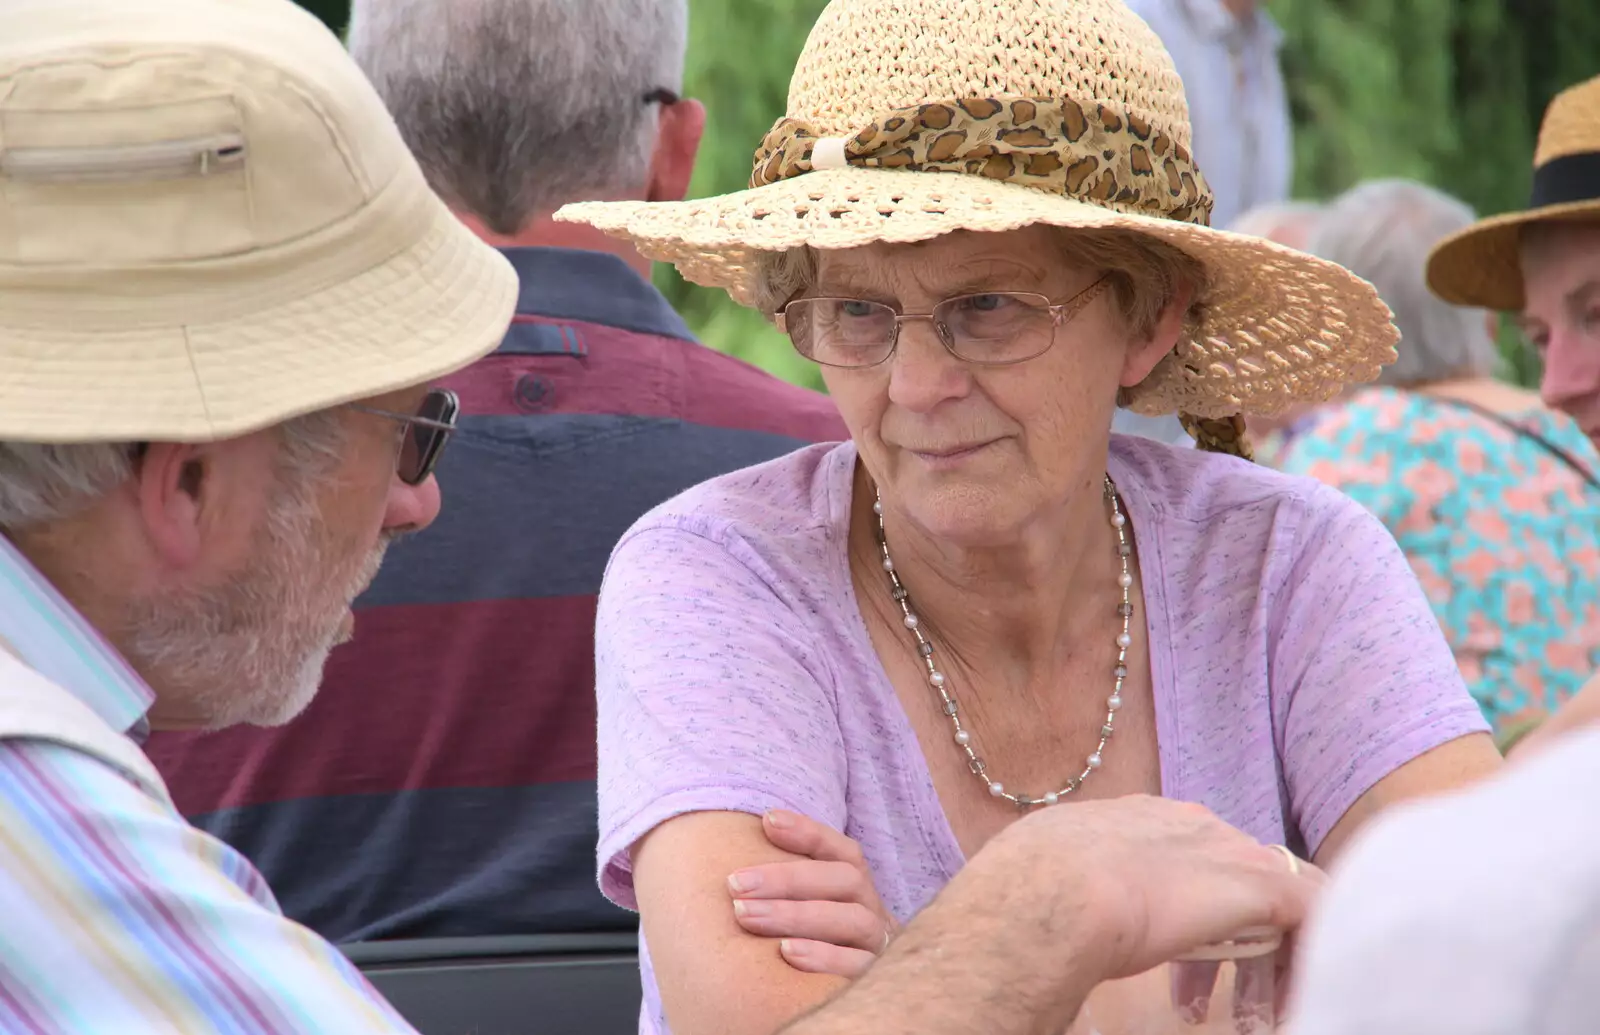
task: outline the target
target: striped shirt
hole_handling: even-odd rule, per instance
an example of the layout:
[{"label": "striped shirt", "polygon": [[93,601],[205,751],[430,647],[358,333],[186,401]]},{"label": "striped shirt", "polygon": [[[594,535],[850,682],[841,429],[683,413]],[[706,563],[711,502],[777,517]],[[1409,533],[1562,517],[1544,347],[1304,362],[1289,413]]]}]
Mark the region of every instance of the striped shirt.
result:
[{"label": "striped shirt", "polygon": [[[339,952],[308,930],[283,918],[270,890],[249,862],[225,844],[189,826],[165,799],[163,788],[147,786],[96,755],[50,741],[9,736],[0,727],[0,1032],[23,1035],[183,1033],[404,1033],[412,1030]],[[0,645],[30,669],[70,693],[115,731],[138,735],[154,694],[121,657],[4,537],[0,537]],[[0,673],[20,671],[7,657]]]}]

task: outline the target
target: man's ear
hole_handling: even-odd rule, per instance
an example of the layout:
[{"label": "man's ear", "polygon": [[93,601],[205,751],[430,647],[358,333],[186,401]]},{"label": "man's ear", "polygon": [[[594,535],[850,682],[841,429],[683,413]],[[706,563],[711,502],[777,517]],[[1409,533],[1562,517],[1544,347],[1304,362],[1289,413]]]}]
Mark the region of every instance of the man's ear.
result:
[{"label": "man's ear", "polygon": [[202,500],[209,487],[208,480],[213,457],[206,446],[174,443],[154,443],[147,446],[137,463],[134,490],[147,537],[163,561],[172,568],[187,568],[198,560],[202,545]]},{"label": "man's ear", "polygon": [[687,197],[706,123],[706,112],[702,102],[692,99],[685,99],[660,106],[658,131],[646,197],[647,201],[680,201]]},{"label": "man's ear", "polygon": [[1124,362],[1120,383],[1125,388],[1139,385],[1160,361],[1176,347],[1179,336],[1183,332],[1193,298],[1193,287],[1187,283],[1180,283],[1155,323],[1148,337],[1130,339]]}]

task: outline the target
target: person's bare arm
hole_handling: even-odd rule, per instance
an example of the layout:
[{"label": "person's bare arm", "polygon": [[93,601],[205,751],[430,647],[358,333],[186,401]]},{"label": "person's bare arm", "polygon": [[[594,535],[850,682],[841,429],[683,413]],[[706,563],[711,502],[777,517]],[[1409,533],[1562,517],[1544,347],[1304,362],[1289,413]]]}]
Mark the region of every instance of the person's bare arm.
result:
[{"label": "person's bare arm", "polygon": [[666,1016],[674,1035],[771,1035],[792,1020],[831,998],[847,983],[843,978],[799,971],[781,956],[777,938],[761,937],[741,929],[734,916],[729,876],[765,864],[801,859],[772,845],[763,831],[761,817],[742,813],[707,812],[687,814],[665,822],[643,838],[633,849],[634,886],[639,905],[644,939],[649,949]]},{"label": "person's bare arm", "polygon": [[1485,733],[1475,733],[1447,742],[1413,759],[1385,776],[1357,799],[1332,828],[1316,852],[1314,860],[1319,867],[1328,868],[1356,832],[1381,810],[1398,802],[1451,791],[1467,786],[1498,771],[1503,763],[1491,737]]},{"label": "person's bare arm", "polygon": [[1509,749],[1507,757],[1520,763],[1573,731],[1600,722],[1600,675],[1590,679],[1581,690]]},{"label": "person's bare arm", "polygon": [[1299,926],[1323,877],[1310,867],[1292,873],[1281,855],[1228,826],[1200,806],[1158,798],[1132,797],[1047,809],[1024,818],[994,838],[895,940],[886,954],[858,981],[827,1004],[783,1031],[787,1035],[1058,1035],[1073,1021],[1091,990],[1100,982],[1138,974],[1196,948],[1261,926],[1289,930]]}]

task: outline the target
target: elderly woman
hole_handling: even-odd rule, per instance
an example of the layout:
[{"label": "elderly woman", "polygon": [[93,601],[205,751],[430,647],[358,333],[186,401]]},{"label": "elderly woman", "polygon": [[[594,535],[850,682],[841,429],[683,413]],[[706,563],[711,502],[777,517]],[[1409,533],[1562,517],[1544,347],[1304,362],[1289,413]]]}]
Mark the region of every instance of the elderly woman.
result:
[{"label": "elderly woman", "polygon": [[1286,471],[1313,476],[1351,495],[1379,517],[1394,535],[1423,586],[1472,694],[1507,743],[1573,694],[1600,665],[1600,458],[1576,421],[1543,406],[1536,395],[1494,379],[1499,356],[1483,311],[1452,306],[1429,294],[1423,276],[1429,249],[1474,221],[1469,207],[1429,187],[1404,181],[1378,181],[1359,186],[1337,199],[1309,242],[1310,250],[1372,282],[1392,309],[1401,334],[1396,362],[1383,370],[1375,387],[1362,388],[1310,413],[1288,428],[1276,464]]},{"label": "elderly woman", "polygon": [[[760,816],[782,806],[854,837],[889,912],[902,921],[924,906],[978,847],[1028,810],[1138,793],[1198,801],[1256,838],[1324,862],[1376,811],[1402,797],[1455,786],[1494,767],[1498,758],[1405,560],[1377,520],[1335,491],[1210,452],[1109,435],[1118,399],[1142,413],[1183,412],[1205,448],[1243,450],[1235,413],[1328,396],[1392,358],[1393,330],[1371,287],[1336,266],[1262,241],[1208,229],[1209,191],[1190,158],[1182,88],[1157,38],[1117,0],[834,0],[819,19],[793,78],[788,112],[757,151],[753,190],[694,203],[582,204],[561,214],[631,237],[643,251],[768,312],[822,371],[853,438],[708,482],[648,514],[617,545],[600,599],[597,635],[601,886],[643,917],[646,1033],[767,1033],[836,992],[842,979],[791,968],[773,941],[744,932],[730,907],[730,874],[748,916],[751,868],[790,858],[767,841]],[[883,928],[861,935],[862,948],[882,946]]]}]

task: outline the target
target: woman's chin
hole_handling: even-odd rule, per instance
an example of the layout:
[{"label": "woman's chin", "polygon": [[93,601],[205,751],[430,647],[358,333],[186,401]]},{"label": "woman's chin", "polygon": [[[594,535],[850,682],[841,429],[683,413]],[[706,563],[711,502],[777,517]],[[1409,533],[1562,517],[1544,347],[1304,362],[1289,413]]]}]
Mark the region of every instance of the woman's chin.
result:
[{"label": "woman's chin", "polygon": [[1015,543],[1021,516],[1014,479],[1010,484],[1008,493],[1006,484],[992,484],[986,479],[955,482],[932,486],[910,486],[900,508],[927,536],[953,546],[976,548]]}]

